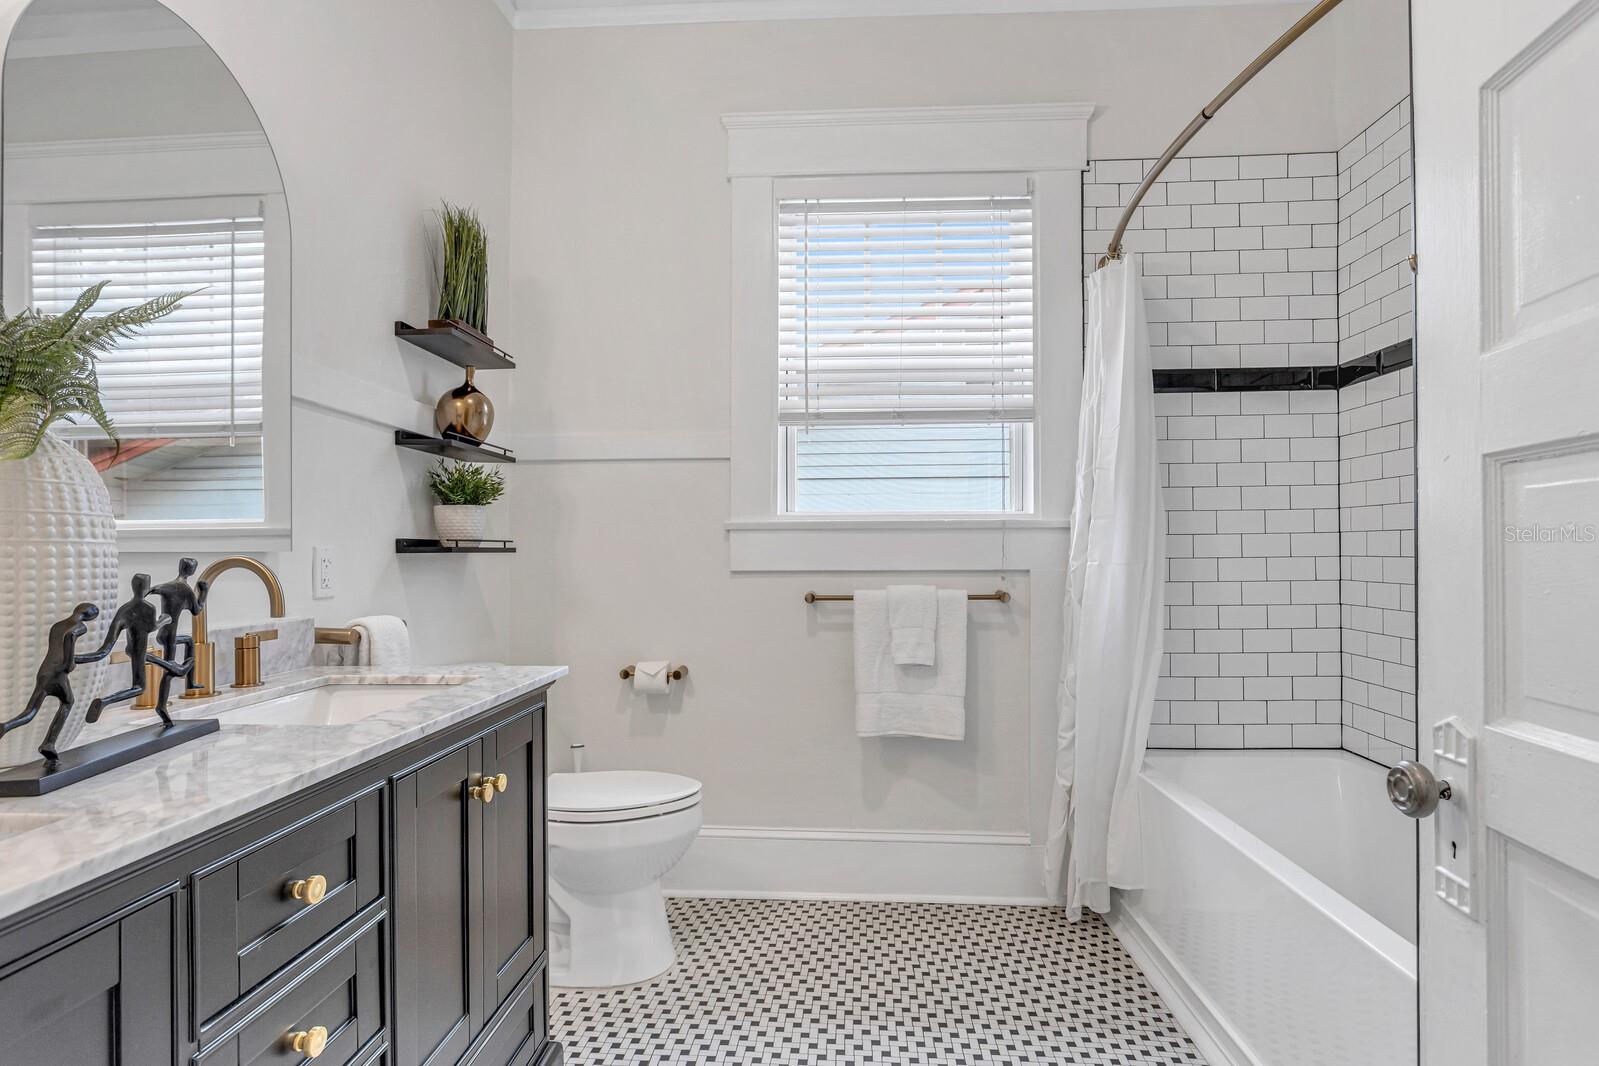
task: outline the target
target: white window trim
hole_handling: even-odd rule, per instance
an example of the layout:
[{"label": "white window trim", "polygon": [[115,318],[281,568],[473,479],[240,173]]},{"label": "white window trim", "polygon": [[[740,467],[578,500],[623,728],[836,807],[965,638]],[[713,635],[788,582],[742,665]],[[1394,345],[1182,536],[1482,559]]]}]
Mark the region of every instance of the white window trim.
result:
[{"label": "white window trim", "polygon": [[[722,116],[728,139],[732,245],[730,561],[734,571],[950,571],[1025,567],[1044,531],[1052,544],[1070,522],[1082,364],[1081,233],[1081,173],[1087,166],[1087,131],[1094,104],[1059,104],[731,114]],[[1033,513],[1026,516],[818,516],[781,514],[777,409],[776,187],[786,177],[1015,173],[1032,179],[1037,271],[1043,283],[1035,295],[1035,420],[1032,473]]]},{"label": "white window trim", "polygon": [[[118,521],[118,538],[121,551],[161,552],[223,550],[260,551],[289,550],[292,542],[292,452],[290,264],[292,255],[290,218],[276,163],[264,136],[254,133],[55,142],[8,147],[4,231],[5,292],[25,292],[30,205],[225,196],[258,196],[262,201],[269,246],[266,285],[272,295],[265,307],[263,362],[263,519],[254,521]],[[213,176],[204,183],[195,182],[196,173]]]}]

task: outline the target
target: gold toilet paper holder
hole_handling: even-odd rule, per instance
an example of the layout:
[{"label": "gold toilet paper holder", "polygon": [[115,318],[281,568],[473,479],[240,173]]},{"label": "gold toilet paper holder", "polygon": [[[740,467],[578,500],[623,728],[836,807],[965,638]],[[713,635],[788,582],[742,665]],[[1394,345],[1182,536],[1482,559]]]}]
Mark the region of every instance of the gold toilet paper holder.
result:
[{"label": "gold toilet paper holder", "polygon": [[[667,675],[669,683],[673,681],[682,681],[689,671],[686,665],[679,664],[673,667]],[[620,679],[629,680],[635,676],[635,664],[629,664],[621,669],[619,673]]]}]

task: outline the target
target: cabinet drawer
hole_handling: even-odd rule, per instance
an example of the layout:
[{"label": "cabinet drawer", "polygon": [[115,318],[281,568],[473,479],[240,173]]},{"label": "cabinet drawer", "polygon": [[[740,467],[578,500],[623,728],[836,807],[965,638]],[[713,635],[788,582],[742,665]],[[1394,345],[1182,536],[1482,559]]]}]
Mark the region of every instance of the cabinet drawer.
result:
[{"label": "cabinet drawer", "polygon": [[369,1061],[383,1034],[382,981],[384,923],[375,922],[269,1002],[226,1040],[213,1044],[196,1060],[199,1066],[297,1066],[308,1057],[293,1047],[294,1036],[321,1027],[327,1031],[325,1048],[317,1060],[319,1066],[348,1066]]},{"label": "cabinet drawer", "polygon": [[[196,1016],[209,1020],[298,957],[382,894],[382,794],[375,790],[301,821],[268,838],[230,863],[196,877],[194,899]],[[325,883],[325,894],[313,904],[305,886],[320,877]],[[293,894],[297,883],[302,895]]]}]

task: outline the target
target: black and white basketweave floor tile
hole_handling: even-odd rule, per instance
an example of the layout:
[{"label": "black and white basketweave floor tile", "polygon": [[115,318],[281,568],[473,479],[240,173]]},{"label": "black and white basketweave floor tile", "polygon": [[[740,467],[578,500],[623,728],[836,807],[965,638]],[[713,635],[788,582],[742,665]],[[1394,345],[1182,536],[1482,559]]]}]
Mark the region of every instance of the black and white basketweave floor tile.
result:
[{"label": "black and white basketweave floor tile", "polygon": [[565,1045],[568,1066],[1018,1066],[1022,1064],[1070,1064],[1074,1066],[1203,1066],[1204,1061],[1106,925],[1092,915],[1073,925],[1056,908],[925,904],[684,899],[667,904],[680,960],[668,974],[642,985],[610,990],[552,989],[552,1034]]}]

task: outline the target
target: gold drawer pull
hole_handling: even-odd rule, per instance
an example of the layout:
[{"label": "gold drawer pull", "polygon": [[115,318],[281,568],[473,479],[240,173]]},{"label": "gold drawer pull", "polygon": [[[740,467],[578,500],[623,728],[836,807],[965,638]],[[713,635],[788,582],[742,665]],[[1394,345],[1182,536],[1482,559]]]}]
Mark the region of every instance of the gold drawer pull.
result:
[{"label": "gold drawer pull", "polygon": [[469,796],[485,805],[491,804],[496,793],[495,781],[488,777],[483,777],[477,785],[470,786],[466,791]]},{"label": "gold drawer pull", "polygon": [[491,779],[497,792],[503,794],[508,790],[509,784],[508,774],[500,773]]},{"label": "gold drawer pull", "polygon": [[327,879],[321,875],[314,875],[308,878],[292,881],[287,886],[289,896],[294,899],[303,901],[308,906],[313,906],[322,901],[326,894],[327,888]]},{"label": "gold drawer pull", "polygon": [[319,1058],[326,1049],[329,1035],[328,1029],[323,1026],[315,1026],[308,1030],[289,1033],[288,1040],[290,1049],[309,1060]]}]

